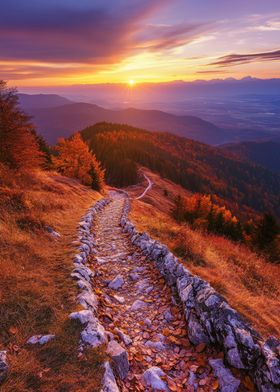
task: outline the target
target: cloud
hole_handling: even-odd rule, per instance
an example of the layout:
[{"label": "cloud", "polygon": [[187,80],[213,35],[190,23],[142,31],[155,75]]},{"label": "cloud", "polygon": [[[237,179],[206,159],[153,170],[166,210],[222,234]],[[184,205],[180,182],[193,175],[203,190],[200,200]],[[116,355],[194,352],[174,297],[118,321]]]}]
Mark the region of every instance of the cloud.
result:
[{"label": "cloud", "polygon": [[7,79],[21,79],[68,76],[76,77],[80,74],[93,75],[101,71],[107,70],[114,65],[122,63],[124,59],[146,52],[161,54],[183,45],[193,42],[210,31],[212,27],[205,23],[188,23],[168,24],[152,23],[151,18],[158,14],[162,9],[170,4],[168,0],[84,0],[80,2],[73,0],[49,0],[45,2],[37,0],[10,0],[1,9],[0,22],[1,77]]},{"label": "cloud", "polygon": [[201,71],[196,71],[196,74],[223,74],[228,72],[230,71],[224,71],[224,69],[221,73],[221,70],[199,70]]},{"label": "cloud", "polygon": [[149,50],[156,51],[167,50],[175,48],[179,46],[185,45],[195,41],[201,38],[202,34],[210,31],[211,25],[207,23],[201,23],[197,24],[191,23],[182,23],[175,25],[150,25],[146,26],[144,35],[143,32],[138,39],[138,46]]},{"label": "cloud", "polygon": [[146,0],[130,2],[121,0],[95,2],[84,0],[82,4],[68,0],[62,0],[43,2],[32,0],[25,2],[21,0],[11,0],[1,7],[0,20],[0,47],[1,59],[8,60],[14,59],[37,60],[61,62],[113,63],[118,61],[125,55],[134,50],[133,39],[133,33],[138,30],[141,22],[166,3],[166,1],[155,0],[151,1]]},{"label": "cloud", "polygon": [[277,51],[265,52],[256,53],[244,54],[234,54],[223,56],[218,58],[217,61],[211,63],[208,65],[213,65],[221,67],[225,67],[243,64],[252,63],[250,62],[271,61],[279,61],[280,59],[280,50],[275,50]]}]

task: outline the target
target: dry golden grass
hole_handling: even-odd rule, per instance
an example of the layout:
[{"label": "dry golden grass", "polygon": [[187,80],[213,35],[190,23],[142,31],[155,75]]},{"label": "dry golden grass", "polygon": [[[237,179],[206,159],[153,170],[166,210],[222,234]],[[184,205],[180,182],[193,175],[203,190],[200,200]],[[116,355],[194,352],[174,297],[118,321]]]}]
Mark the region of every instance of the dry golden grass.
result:
[{"label": "dry golden grass", "polygon": [[[227,299],[232,306],[238,310],[265,336],[272,334],[279,337],[280,315],[279,299],[280,293],[280,266],[271,264],[242,245],[236,244],[222,237],[208,234],[193,230],[187,225],[180,225],[171,217],[170,210],[174,196],[179,193],[183,195],[186,191],[174,184],[167,182],[156,175],[146,171],[150,178],[154,181],[155,185],[143,200],[133,200],[130,217],[140,231],[147,231],[154,238],[168,245],[171,250],[177,255],[191,272],[198,275],[212,284],[215,289]],[[131,196],[139,195],[144,188],[144,181],[141,187],[134,187],[130,192]],[[167,189],[167,194],[162,190]]]},{"label": "dry golden grass", "polygon": [[[77,224],[87,208],[102,195],[93,191],[74,180],[63,177],[55,173],[35,172],[31,175],[23,174],[16,177],[0,168],[0,280],[1,284],[0,313],[0,349],[8,349],[8,358],[10,366],[9,376],[1,388],[2,392],[47,391],[98,391],[102,372],[100,366],[103,356],[102,352],[88,352],[83,359],[77,360],[77,352],[79,337],[79,326],[68,319],[69,313],[78,309],[75,300],[77,292],[70,274],[73,267],[72,261],[75,249],[72,243],[77,237]],[[55,333],[56,339],[41,348],[26,346],[26,339],[35,334],[46,334]],[[52,227],[62,235],[60,239],[54,238],[44,230],[46,224]]]}]

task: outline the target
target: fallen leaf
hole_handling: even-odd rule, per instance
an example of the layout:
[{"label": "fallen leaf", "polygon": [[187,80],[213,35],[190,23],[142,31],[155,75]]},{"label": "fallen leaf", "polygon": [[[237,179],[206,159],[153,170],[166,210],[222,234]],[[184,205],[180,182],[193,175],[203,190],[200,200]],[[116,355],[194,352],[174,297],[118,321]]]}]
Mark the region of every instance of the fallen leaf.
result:
[{"label": "fallen leaf", "polygon": [[212,385],[213,390],[218,390],[219,386],[219,384],[218,380],[215,380]]},{"label": "fallen leaf", "polygon": [[205,350],[206,346],[206,344],[202,342],[203,343],[198,344],[196,347],[196,352],[199,353],[203,352]]},{"label": "fallen leaf", "polygon": [[9,332],[14,335],[17,334],[18,330],[17,327],[13,326],[9,328]]}]

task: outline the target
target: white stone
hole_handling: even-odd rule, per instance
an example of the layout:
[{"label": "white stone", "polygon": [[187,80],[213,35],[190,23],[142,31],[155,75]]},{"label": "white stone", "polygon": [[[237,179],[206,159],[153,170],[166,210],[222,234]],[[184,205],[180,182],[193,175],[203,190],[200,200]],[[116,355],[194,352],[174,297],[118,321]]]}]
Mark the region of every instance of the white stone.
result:
[{"label": "white stone", "polygon": [[129,345],[132,344],[132,340],[129,336],[119,329],[117,328],[115,328],[115,329],[116,332],[127,347]]},{"label": "white stone", "polygon": [[130,309],[131,311],[135,311],[141,309],[145,307],[147,307],[147,303],[141,300],[136,300],[132,305]]},{"label": "white stone", "polygon": [[129,366],[128,355],[125,349],[119,344],[115,341],[113,340],[108,343],[107,352],[112,358],[113,363],[113,367],[116,372],[121,379],[123,380],[125,379],[127,375],[129,370]]},{"label": "white stone", "polygon": [[51,334],[47,334],[49,335],[35,335],[31,337],[27,340],[27,344],[33,344],[31,345],[38,344],[43,345],[47,343],[51,340],[55,338],[55,335]]},{"label": "white stone", "polygon": [[112,297],[121,304],[124,304],[125,302],[125,298],[121,296],[115,295]]},{"label": "white stone", "polygon": [[98,346],[107,342],[107,339],[104,327],[100,324],[96,318],[93,318],[87,325],[85,329],[81,332],[81,338],[83,342],[84,343],[94,348]]},{"label": "white stone", "polygon": [[69,317],[71,318],[69,319],[74,319],[79,320],[81,324],[85,324],[93,320],[93,315],[91,311],[89,310],[82,310],[80,311],[71,313]]},{"label": "white stone", "polygon": [[222,359],[211,359],[210,358],[209,363],[213,369],[215,376],[218,378],[219,382],[219,387],[221,392],[236,392],[238,389],[240,384],[240,380],[236,379],[232,374],[230,370],[225,367]]},{"label": "white stone", "polygon": [[169,390],[168,385],[167,387],[166,383],[160,378],[166,375],[165,374],[161,368],[154,366],[145,371],[143,375],[143,382],[146,387],[148,387],[152,388],[152,391],[164,391],[168,392]]},{"label": "white stone", "polygon": [[116,382],[113,372],[109,363],[110,362],[105,362],[104,366],[105,370],[103,378],[103,387],[101,391],[99,392],[119,392],[119,389]]},{"label": "white stone", "polygon": [[124,282],[124,280],[122,276],[121,275],[117,275],[109,284],[108,287],[112,289],[117,290],[123,286]]}]

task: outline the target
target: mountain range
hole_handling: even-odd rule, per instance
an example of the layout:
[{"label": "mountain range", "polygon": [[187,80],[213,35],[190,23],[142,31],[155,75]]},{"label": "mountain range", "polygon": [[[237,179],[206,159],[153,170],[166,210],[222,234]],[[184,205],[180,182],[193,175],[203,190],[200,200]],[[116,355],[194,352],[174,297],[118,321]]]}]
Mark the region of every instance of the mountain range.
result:
[{"label": "mountain range", "polygon": [[21,105],[26,112],[33,117],[33,121],[38,131],[46,140],[50,144],[55,144],[59,137],[67,137],[75,132],[88,126],[102,121],[127,124],[137,127],[148,129],[152,131],[162,131],[193,139],[207,144],[214,145],[271,137],[271,133],[260,130],[242,129],[231,129],[221,128],[208,121],[203,120],[199,117],[187,115],[177,115],[157,110],[149,110],[130,108],[117,110],[107,109],[97,105],[83,102],[72,102],[65,98],[55,95],[34,95],[20,94],[20,101]]}]

